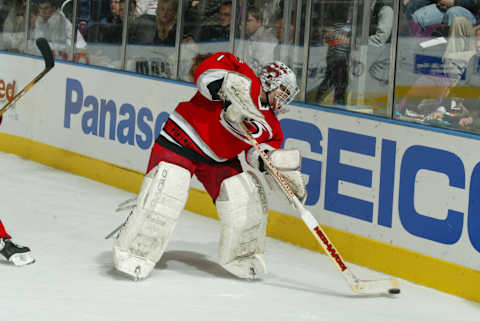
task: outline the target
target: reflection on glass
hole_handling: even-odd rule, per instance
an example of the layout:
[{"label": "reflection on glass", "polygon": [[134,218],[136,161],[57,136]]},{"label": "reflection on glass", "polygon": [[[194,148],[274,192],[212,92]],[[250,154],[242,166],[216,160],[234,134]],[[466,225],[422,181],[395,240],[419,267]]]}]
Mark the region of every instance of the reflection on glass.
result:
[{"label": "reflection on glass", "polygon": [[[81,34],[86,38],[88,45],[88,54],[83,54],[76,49],[75,56],[79,62],[95,65],[118,69],[121,68],[121,50],[123,26],[123,22],[125,18],[126,0],[98,0],[86,2],[79,0],[79,15],[77,19]],[[135,12],[136,1],[130,0],[129,21],[133,21]]]},{"label": "reflection on glass", "polygon": [[301,14],[298,10],[305,10],[302,6],[302,2],[298,3],[297,1],[280,2],[273,0],[267,0],[265,1],[247,2],[251,4],[244,11],[241,6],[245,2],[240,2],[237,15],[239,28],[235,34],[235,54],[251,66],[255,72],[259,74],[263,66],[275,61],[281,61],[290,67],[296,74],[298,83],[300,86],[301,75],[303,63],[303,31],[304,21],[299,21],[297,26],[295,18]]},{"label": "reflection on glass", "polygon": [[[267,12],[258,7],[250,6],[246,12],[246,21],[242,27],[242,31],[236,38],[236,54],[242,58],[258,75],[264,65],[274,61],[274,50],[278,43],[278,40],[275,34],[271,17],[266,16]],[[243,33],[245,38],[241,38]]]},{"label": "reflection on glass", "polygon": [[[283,11],[276,14],[274,18],[274,32],[279,43],[274,47],[274,61],[281,61],[288,65],[295,73],[299,87],[303,86],[301,83],[304,60],[304,29],[305,23],[304,19],[305,15],[305,8],[302,7],[300,13],[297,12],[297,5],[293,6],[294,12],[284,11]],[[298,22],[297,19],[299,16],[303,17]],[[299,100],[300,96],[297,96],[295,100]]]},{"label": "reflection on glass", "polygon": [[393,24],[393,12],[392,1],[386,0],[373,0],[366,3],[352,0],[340,3],[328,1],[315,1],[313,8],[309,65],[309,73],[307,97],[307,102],[324,105],[366,113],[385,114],[387,107],[388,88],[391,48],[390,43]]},{"label": "reflection on glass", "polygon": [[393,1],[389,0],[372,0],[367,7],[359,3],[358,8],[354,13],[352,21],[354,22],[353,30],[353,35],[351,65],[351,99],[349,108],[360,112],[371,113],[384,116],[387,116],[389,87],[389,78],[391,47],[391,41],[394,18]]},{"label": "reflection on glass", "polygon": [[175,41],[177,25],[177,16],[178,0],[158,0],[156,5],[155,16],[144,14],[129,25],[129,35],[126,58],[126,70],[148,75],[173,79],[177,76],[174,74],[176,60]]},{"label": "reflection on glass", "polygon": [[230,28],[232,16],[232,1],[193,1],[188,1],[185,11],[184,20],[184,32],[181,47],[179,67],[179,79],[187,81],[193,81],[193,76],[196,66],[210,54],[220,51],[229,51]]},{"label": "reflection on glass", "polygon": [[[63,3],[61,7],[57,6],[57,1],[53,0],[39,0],[34,3],[30,19],[32,28],[29,41],[27,45],[27,53],[41,55],[34,43],[36,39],[42,37],[47,39],[54,55],[55,59],[71,60],[75,61],[77,57],[72,57],[71,51],[72,35],[72,27],[71,16],[72,8],[66,5],[71,2],[68,0]],[[75,49],[80,53],[85,54],[87,50],[87,44],[81,34],[77,31],[75,45]]]},{"label": "reflection on glass", "polygon": [[352,2],[344,2],[340,3],[327,1],[317,1],[313,3],[312,13],[316,13],[312,15],[311,30],[312,35],[309,62],[309,75],[307,83],[307,102],[325,105],[337,105],[342,106],[347,104],[347,101],[350,77],[349,76],[349,69],[351,49],[352,29]]},{"label": "reflection on glass", "polygon": [[397,77],[395,91],[395,99],[396,103],[394,116],[398,119],[447,128],[476,132],[480,131],[478,97],[477,90],[480,83],[480,73],[478,56],[480,52],[480,33],[475,25],[477,21],[472,19],[472,13],[476,18],[477,12],[474,8],[453,6],[445,8],[440,13],[429,4],[418,0],[405,1],[401,14],[401,23],[397,64]]},{"label": "reflection on glass", "polygon": [[15,0],[10,3],[6,2],[1,6],[0,13],[0,23],[4,23],[0,28],[1,31],[0,36],[0,50],[8,50],[14,52],[23,52],[26,46],[25,38],[24,34],[25,28],[26,0]]}]

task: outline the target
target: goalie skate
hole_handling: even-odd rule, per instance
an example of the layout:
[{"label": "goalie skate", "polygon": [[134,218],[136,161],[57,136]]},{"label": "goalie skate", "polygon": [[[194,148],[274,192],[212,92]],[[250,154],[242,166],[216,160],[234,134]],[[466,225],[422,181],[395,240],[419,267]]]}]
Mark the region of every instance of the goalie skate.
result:
[{"label": "goalie skate", "polygon": [[263,255],[259,254],[255,254],[248,257],[242,258],[238,258],[228,263],[223,265],[223,266],[227,271],[240,278],[253,280],[267,273],[266,264]]},{"label": "goalie skate", "polygon": [[33,257],[29,248],[25,246],[18,245],[8,238],[0,239],[0,252],[7,260],[11,262],[16,266],[22,266],[34,263],[36,261]]}]

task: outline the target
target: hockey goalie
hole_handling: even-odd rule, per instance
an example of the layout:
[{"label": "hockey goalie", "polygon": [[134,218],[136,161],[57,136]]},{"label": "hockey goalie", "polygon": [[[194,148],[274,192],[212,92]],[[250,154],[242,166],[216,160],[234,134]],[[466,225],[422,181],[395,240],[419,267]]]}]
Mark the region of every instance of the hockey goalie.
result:
[{"label": "hockey goalie", "polygon": [[271,159],[298,198],[303,201],[306,196],[305,184],[300,173],[300,155],[298,151],[281,149],[283,134],[276,115],[283,107],[291,102],[298,92],[298,88],[295,75],[289,67],[278,61],[265,66],[258,77],[246,63],[240,61],[231,53],[219,52],[205,59],[195,70],[194,79],[198,90],[190,100],[179,104],[165,123],[152,149],[146,174],[134,208],[116,238],[113,249],[114,264],[116,269],[136,279],[147,278],[165,250],[187,198],[192,176],[196,175],[214,201],[221,223],[219,254],[219,264],[236,277],[248,279],[259,278],[267,272],[264,256],[268,207],[262,183],[254,172],[243,170],[238,155],[245,151],[246,162],[275,184],[260,158],[256,149],[251,146],[240,126],[242,122]]}]

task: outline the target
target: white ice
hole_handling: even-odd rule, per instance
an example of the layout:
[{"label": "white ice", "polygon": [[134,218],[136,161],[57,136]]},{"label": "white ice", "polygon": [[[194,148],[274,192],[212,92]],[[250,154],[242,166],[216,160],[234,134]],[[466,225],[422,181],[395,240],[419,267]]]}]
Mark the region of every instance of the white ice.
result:
[{"label": "white ice", "polygon": [[[361,297],[353,294],[335,268],[326,256],[273,239],[268,239],[266,260],[271,273],[261,281],[243,281],[231,276],[216,263],[219,232],[219,221],[185,211],[180,218],[176,230],[164,256],[148,279],[136,282],[114,272],[111,253],[112,240],[105,240],[104,236],[121,223],[127,215],[113,212],[117,205],[134,195],[125,191],[45,166],[10,154],[0,153],[1,178],[0,183],[1,218],[16,241],[29,246],[37,260],[35,264],[20,268],[0,259],[0,321],[147,321],[151,320],[174,321],[241,321],[301,321],[305,320],[340,321],[478,321],[480,317],[480,304],[401,280],[402,294],[395,298],[385,296]],[[363,278],[383,278],[382,274],[353,264],[353,270]]]}]

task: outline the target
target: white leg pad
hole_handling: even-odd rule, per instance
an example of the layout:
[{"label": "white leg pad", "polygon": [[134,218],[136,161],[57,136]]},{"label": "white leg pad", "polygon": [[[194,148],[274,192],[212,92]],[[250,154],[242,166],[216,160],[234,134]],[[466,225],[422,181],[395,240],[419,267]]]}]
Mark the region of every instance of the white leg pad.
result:
[{"label": "white leg pad", "polygon": [[266,231],[268,212],[266,197],[261,183],[253,173],[245,172],[229,178],[223,181],[221,186],[219,195],[216,201],[216,207],[222,224],[219,254],[219,259],[220,263],[226,270],[240,278],[254,279],[266,273],[267,271],[264,258]]},{"label": "white leg pad", "polygon": [[132,276],[136,279],[146,278],[160,259],[167,245],[176,224],[177,219],[185,205],[188,195],[191,178],[190,172],[179,166],[165,162],[161,162],[145,176],[135,207],[120,232],[114,244],[113,255],[115,268],[120,271]]}]

